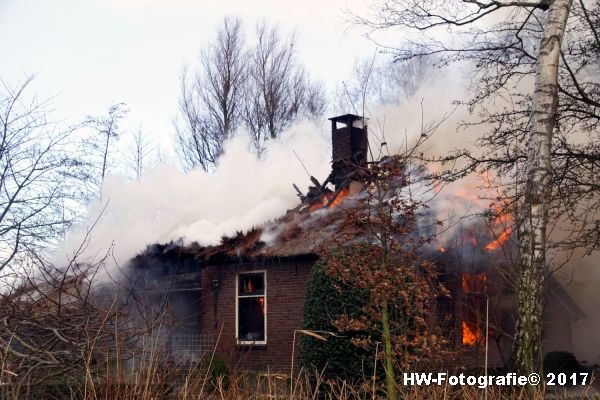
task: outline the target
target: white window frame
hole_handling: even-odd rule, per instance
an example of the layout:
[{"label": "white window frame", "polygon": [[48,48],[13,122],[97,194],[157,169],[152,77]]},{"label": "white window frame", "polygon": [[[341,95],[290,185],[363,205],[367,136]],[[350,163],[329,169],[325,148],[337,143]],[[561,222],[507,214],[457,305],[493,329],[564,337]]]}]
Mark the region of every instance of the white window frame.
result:
[{"label": "white window frame", "polygon": [[[236,273],[235,292],[235,334],[237,345],[267,345],[267,321],[268,317],[267,298],[267,271],[263,269],[264,270],[256,270],[240,272]],[[240,340],[239,337],[239,288],[240,276],[252,274],[262,273],[263,277],[264,294],[252,296],[253,295],[245,296],[241,298],[264,297],[264,340],[260,341],[256,341]]]}]

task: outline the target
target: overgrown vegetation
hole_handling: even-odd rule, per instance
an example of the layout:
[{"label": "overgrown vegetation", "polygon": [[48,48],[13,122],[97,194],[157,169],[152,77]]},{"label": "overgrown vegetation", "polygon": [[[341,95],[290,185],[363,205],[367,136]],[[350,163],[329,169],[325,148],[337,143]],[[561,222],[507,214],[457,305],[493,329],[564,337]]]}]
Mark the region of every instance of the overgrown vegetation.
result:
[{"label": "overgrown vegetation", "polygon": [[[320,352],[336,349],[329,357],[333,360],[333,369],[341,372],[343,376],[365,376],[365,369],[375,371],[372,355],[382,360],[388,398],[397,399],[397,374],[419,368],[430,370],[440,367],[445,357],[451,354],[447,340],[441,332],[441,324],[436,312],[437,298],[449,295],[437,278],[436,269],[432,263],[420,257],[420,250],[427,241],[430,227],[420,227],[417,220],[427,212],[424,204],[415,199],[412,189],[414,174],[410,168],[410,150],[401,155],[386,156],[368,166],[363,166],[364,186],[361,199],[345,207],[341,228],[334,238],[323,246],[321,252],[322,266],[314,274],[307,295],[306,329],[331,331],[338,336],[329,344],[316,345]],[[327,355],[305,356],[305,362],[315,361],[313,367],[327,375]],[[349,344],[360,350],[352,357]],[[340,296],[331,302],[333,296]]]},{"label": "overgrown vegetation", "polygon": [[[349,382],[359,382],[374,374],[375,369],[376,343],[381,341],[380,333],[372,332],[350,332],[340,333],[334,322],[344,315],[350,318],[359,318],[362,307],[366,306],[368,294],[363,291],[352,287],[329,275],[327,269],[327,262],[322,260],[315,265],[308,283],[305,301],[304,329],[317,333],[327,340],[308,335],[303,335],[301,341],[301,359],[305,370],[319,373],[325,380],[338,379],[343,379]],[[353,342],[365,343],[361,347],[354,346]],[[384,371],[380,368],[378,376]],[[370,339],[372,343],[366,343]]]}]

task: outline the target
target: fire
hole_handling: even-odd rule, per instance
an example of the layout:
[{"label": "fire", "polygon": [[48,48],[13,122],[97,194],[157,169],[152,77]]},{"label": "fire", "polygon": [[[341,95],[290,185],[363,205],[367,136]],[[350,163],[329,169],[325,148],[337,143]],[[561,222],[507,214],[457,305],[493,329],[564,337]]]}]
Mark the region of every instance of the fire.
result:
[{"label": "fire", "polygon": [[483,273],[477,274],[462,274],[462,288],[464,293],[485,293],[487,290],[487,275]]},{"label": "fire", "polygon": [[472,346],[479,342],[482,336],[480,324],[483,301],[483,296],[487,291],[487,275],[483,273],[477,274],[462,274],[462,287],[464,295],[464,304],[462,326],[462,341],[463,345]]},{"label": "fire", "polygon": [[315,203],[310,206],[309,213],[325,207],[336,207],[347,197],[349,193],[349,187],[345,187],[338,192],[336,197],[334,198],[335,193],[328,193],[324,195]]},{"label": "fire", "polygon": [[479,329],[476,328],[475,331],[469,327],[468,323],[465,321],[462,322],[462,344],[472,346],[476,344],[479,339],[479,337],[478,333]]},{"label": "fire", "polygon": [[260,308],[261,315],[265,316],[265,301],[264,297],[258,297],[257,300],[258,303]]},{"label": "fire", "polygon": [[512,226],[513,222],[511,214],[506,213],[502,214],[500,208],[496,206],[497,212],[501,214],[492,222],[492,230],[495,231],[501,230],[501,231],[494,240],[488,243],[485,247],[486,250],[491,251],[500,249],[509,239],[511,234],[513,230]]},{"label": "fire", "polygon": [[345,198],[349,194],[349,190],[348,187],[343,187],[345,188],[341,189],[336,198],[331,202],[330,207],[335,207],[339,205]]},{"label": "fire", "polygon": [[485,249],[489,251],[496,250],[502,247],[508,240],[509,239],[512,232],[512,228],[508,227],[506,227],[496,239],[486,245]]},{"label": "fire", "polygon": [[[498,250],[508,244],[514,229],[513,217],[510,212],[511,205],[502,201],[501,193],[487,192],[495,188],[494,182],[497,177],[487,172],[474,177],[480,182],[469,180],[464,184],[457,187],[453,186],[445,187],[451,191],[450,198],[457,202],[466,203],[469,207],[482,213],[491,212],[494,218],[490,221],[486,221],[482,218],[474,223],[460,223],[460,229],[451,230],[453,236],[443,235],[446,243],[439,243],[437,247],[441,253],[450,253],[454,249],[460,251],[460,247],[465,247],[489,252]],[[434,182],[434,189],[436,193],[443,186],[438,182]],[[492,198],[500,199],[493,202],[488,201]],[[440,185],[439,189],[436,185]]]}]

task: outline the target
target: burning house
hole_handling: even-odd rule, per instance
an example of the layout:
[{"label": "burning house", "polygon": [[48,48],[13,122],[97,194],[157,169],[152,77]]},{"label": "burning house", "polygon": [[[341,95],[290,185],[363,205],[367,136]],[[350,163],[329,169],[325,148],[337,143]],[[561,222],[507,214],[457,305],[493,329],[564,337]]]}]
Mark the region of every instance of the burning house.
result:
[{"label": "burning house", "polygon": [[[215,349],[220,356],[243,369],[282,371],[289,370],[292,351],[294,332],[302,327],[304,298],[308,280],[318,258],[317,251],[320,245],[331,238],[340,228],[342,204],[359,200],[368,164],[368,132],[363,117],[349,114],[330,119],[332,127],[332,172],[322,183],[311,176],[312,184],[306,193],[294,185],[300,199],[299,205],[279,218],[246,232],[223,238],[220,245],[204,246],[194,243],[187,245],[177,242],[150,246],[130,262],[131,271],[143,277],[145,292],[159,293],[168,300],[172,323],[164,325],[165,338],[170,356],[178,360],[196,359]],[[440,310],[450,316],[445,332],[457,346],[464,346],[472,356],[473,365],[482,364],[487,339],[490,366],[501,366],[507,362],[511,346],[511,333],[514,328],[514,308],[507,254],[511,233],[510,216],[501,216],[492,221],[492,226],[477,222],[459,230],[442,246],[432,246],[427,253],[441,269],[440,278],[451,293],[450,297],[440,300]],[[571,351],[571,323],[583,315],[558,282],[551,279],[549,287],[546,350]]]}]

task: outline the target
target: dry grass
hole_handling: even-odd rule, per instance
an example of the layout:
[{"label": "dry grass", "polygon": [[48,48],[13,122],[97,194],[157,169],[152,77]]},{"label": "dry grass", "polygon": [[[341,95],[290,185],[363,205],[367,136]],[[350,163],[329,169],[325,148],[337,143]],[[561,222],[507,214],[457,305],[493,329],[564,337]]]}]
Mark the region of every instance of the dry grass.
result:
[{"label": "dry grass", "polygon": [[[0,399],[12,400],[27,399],[139,400],[177,399],[182,400],[202,399],[229,400],[245,399],[250,400],[284,399],[297,400],[332,400],[385,399],[384,387],[374,383],[374,379],[367,377],[361,382],[349,383],[341,380],[325,381],[319,373],[308,373],[302,368],[293,376],[277,373],[262,373],[234,370],[229,370],[214,350],[195,362],[179,363],[171,361],[165,350],[165,343],[159,335],[146,336],[136,353],[125,356],[126,350],[113,347],[102,352],[98,349],[90,349],[90,353],[81,358],[86,362],[82,369],[41,385],[23,385],[23,380],[18,381],[5,367],[5,363],[0,359]],[[438,400],[455,399],[478,400],[484,398],[485,390],[475,387],[447,386],[416,386],[399,388],[399,398],[403,400],[424,399]],[[508,399],[531,399],[532,395],[523,388],[508,388],[488,387],[487,400]],[[532,398],[577,399],[600,399],[592,388],[580,388],[577,393],[569,392],[538,393]]]},{"label": "dry grass", "polygon": [[[112,399],[137,400],[178,399],[184,400],[201,399],[233,400],[238,399],[290,399],[294,400],[333,399],[347,400],[362,399],[385,399],[382,387],[374,386],[371,379],[351,385],[343,381],[323,381],[318,374],[308,374],[302,370],[294,378],[278,373],[252,373],[241,371],[231,371],[227,374],[215,374],[211,364],[216,360],[210,354],[198,362],[183,364],[168,363],[163,352],[150,346],[147,351],[125,362],[116,361],[111,352],[101,363],[87,367],[85,377],[69,377],[54,384],[37,387],[33,386],[15,393],[8,381],[0,387],[0,398],[10,400],[34,398],[63,399],[107,400]],[[472,387],[446,386],[400,387],[401,400],[424,399],[440,400],[453,399],[477,400],[484,398],[484,390]],[[533,398],[522,388],[500,389],[496,387],[489,387],[486,397],[491,400],[506,399],[528,399]],[[596,398],[591,390],[587,392],[584,387],[574,398],[564,393],[544,396],[558,399],[577,398],[591,399]],[[545,398],[541,393],[536,398]]]},{"label": "dry grass", "polygon": [[[139,337],[137,342],[124,342],[114,323],[115,331],[110,341],[97,341],[98,335],[87,331],[81,331],[88,334],[84,345],[74,349],[87,349],[79,353],[69,347],[57,347],[47,356],[55,358],[69,348],[69,366],[58,364],[51,369],[37,366],[38,354],[51,352],[49,348],[43,347],[30,357],[17,357],[10,338],[0,344],[0,400],[32,399],[141,400],[178,399],[182,400],[203,399],[234,400],[241,399],[256,400],[260,399],[323,400],[385,399],[383,387],[376,384],[374,379],[367,377],[361,382],[350,383],[341,380],[325,381],[320,374],[293,367],[290,359],[290,370],[294,371],[294,376],[275,373],[264,373],[230,370],[216,354],[215,349],[201,359],[185,363],[173,361],[168,355],[162,321],[158,320],[155,329]],[[427,387],[399,387],[399,395],[401,400],[424,399],[440,400],[453,399],[475,400],[484,398],[486,393],[484,389],[446,385]],[[522,388],[509,389],[490,387],[487,391],[487,399],[528,399],[533,397]],[[600,399],[592,389],[579,388],[578,394],[570,397],[564,392],[557,392],[545,398],[565,399],[569,398]],[[313,332],[298,331],[302,334],[317,335]],[[537,393],[537,398],[544,398],[543,393]],[[30,363],[28,368],[22,368],[25,362]]]}]

